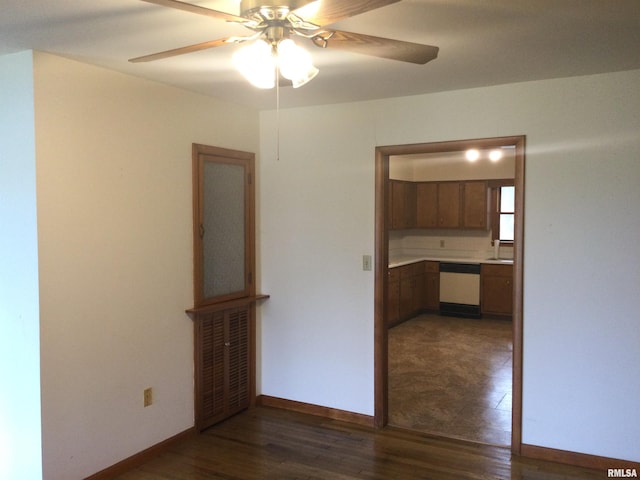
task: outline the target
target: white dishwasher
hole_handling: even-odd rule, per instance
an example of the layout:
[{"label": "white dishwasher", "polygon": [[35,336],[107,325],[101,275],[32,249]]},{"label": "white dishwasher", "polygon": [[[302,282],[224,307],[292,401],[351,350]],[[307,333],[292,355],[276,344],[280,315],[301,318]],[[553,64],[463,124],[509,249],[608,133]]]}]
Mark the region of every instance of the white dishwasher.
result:
[{"label": "white dishwasher", "polygon": [[480,263],[474,263],[440,262],[440,314],[443,315],[463,317],[480,318]]}]

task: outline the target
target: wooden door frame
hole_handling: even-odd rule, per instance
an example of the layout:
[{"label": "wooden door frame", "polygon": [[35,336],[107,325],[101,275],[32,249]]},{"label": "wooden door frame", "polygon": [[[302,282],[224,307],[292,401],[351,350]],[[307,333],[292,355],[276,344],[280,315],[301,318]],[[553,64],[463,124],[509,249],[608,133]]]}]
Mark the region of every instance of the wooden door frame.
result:
[{"label": "wooden door frame", "polygon": [[389,157],[393,155],[401,155],[461,151],[470,148],[486,149],[509,145],[515,146],[515,189],[514,274],[513,345],[513,362],[511,452],[518,455],[521,453],[522,440],[522,380],[523,308],[524,198],[525,175],[525,135],[466,140],[376,147],[375,152],[375,279],[374,302],[374,424],[380,428],[388,423],[388,338],[385,320],[387,291],[388,249],[388,224],[389,192],[387,187],[389,175]]}]

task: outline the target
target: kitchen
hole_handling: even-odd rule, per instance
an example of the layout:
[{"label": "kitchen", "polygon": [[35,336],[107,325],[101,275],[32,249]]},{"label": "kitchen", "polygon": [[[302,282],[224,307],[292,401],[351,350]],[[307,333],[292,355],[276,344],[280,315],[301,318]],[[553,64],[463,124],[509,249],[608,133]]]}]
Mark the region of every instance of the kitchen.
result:
[{"label": "kitchen", "polygon": [[388,330],[389,423],[396,426],[485,443],[508,445],[511,436],[512,362],[513,250],[515,206],[515,149],[513,145],[503,145],[496,148],[469,148],[455,151],[389,156],[388,255],[389,262],[385,319]]}]

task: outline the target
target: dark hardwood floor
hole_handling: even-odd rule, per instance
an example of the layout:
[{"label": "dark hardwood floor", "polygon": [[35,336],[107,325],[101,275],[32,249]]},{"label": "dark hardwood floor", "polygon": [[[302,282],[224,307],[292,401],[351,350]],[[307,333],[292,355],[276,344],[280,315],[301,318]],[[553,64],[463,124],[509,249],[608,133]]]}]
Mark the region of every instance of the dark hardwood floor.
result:
[{"label": "dark hardwood floor", "polygon": [[117,480],[198,480],[219,479],[232,480],[293,479],[342,480],[365,479],[438,479],[581,480],[606,478],[606,472],[535,460],[512,458],[509,449],[437,437],[390,427],[380,430],[303,414],[263,407],[258,407],[244,412],[177,445],[140,467],[118,477]]}]

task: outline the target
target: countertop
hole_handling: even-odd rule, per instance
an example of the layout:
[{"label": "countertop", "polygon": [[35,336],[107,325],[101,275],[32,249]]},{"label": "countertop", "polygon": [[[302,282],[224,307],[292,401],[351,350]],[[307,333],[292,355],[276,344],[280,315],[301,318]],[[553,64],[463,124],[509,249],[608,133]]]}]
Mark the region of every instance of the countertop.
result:
[{"label": "countertop", "polygon": [[391,268],[397,267],[421,261],[433,261],[444,262],[461,263],[484,264],[498,264],[513,265],[513,259],[478,258],[468,257],[449,257],[427,256],[402,256],[400,257],[394,257],[390,258],[388,267]]}]

